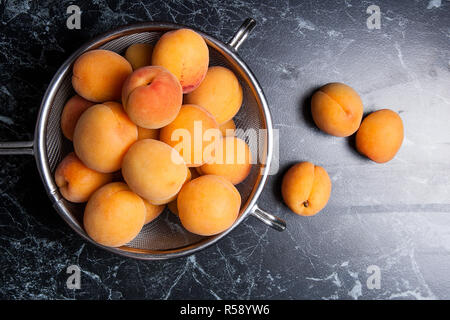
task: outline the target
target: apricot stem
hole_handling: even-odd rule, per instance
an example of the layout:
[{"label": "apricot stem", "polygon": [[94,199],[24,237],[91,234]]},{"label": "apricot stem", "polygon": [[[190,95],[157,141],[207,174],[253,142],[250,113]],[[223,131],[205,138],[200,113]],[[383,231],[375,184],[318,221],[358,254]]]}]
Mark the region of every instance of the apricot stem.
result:
[{"label": "apricot stem", "polygon": [[308,199],[307,201],[306,199],[303,203],[304,208],[305,207],[308,207],[309,205]]}]

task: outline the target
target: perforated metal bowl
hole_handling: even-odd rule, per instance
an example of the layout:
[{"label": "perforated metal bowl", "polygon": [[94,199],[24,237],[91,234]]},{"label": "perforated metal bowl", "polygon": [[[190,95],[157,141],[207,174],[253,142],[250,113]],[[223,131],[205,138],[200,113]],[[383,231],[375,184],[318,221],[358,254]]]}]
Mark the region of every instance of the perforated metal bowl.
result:
[{"label": "perforated metal bowl", "polygon": [[67,59],[54,76],[46,92],[42,102],[35,131],[35,141],[23,142],[8,142],[0,143],[0,154],[29,154],[34,155],[44,185],[53,205],[62,218],[82,237],[100,247],[117,254],[134,258],[149,260],[167,259],[191,254],[214,243],[227,234],[247,217],[253,215],[277,230],[285,230],[285,222],[261,210],[256,203],[265,183],[271,162],[273,139],[271,118],[266,99],[258,82],[247,66],[239,57],[236,52],[255,25],[254,19],[247,19],[229,43],[225,44],[202,32],[196,30],[205,40],[209,48],[210,56],[210,65],[220,65],[229,68],[236,74],[243,88],[243,105],[235,118],[236,127],[244,130],[253,129],[258,133],[259,144],[255,144],[241,131],[241,137],[249,142],[253,157],[257,161],[246,180],[237,186],[242,198],[242,204],[239,217],[232,227],[219,235],[204,237],[190,233],[183,228],[175,216],[166,211],[154,221],[146,225],[135,239],[126,245],[119,248],[104,247],[94,242],[83,229],[82,218],[84,205],[70,203],[62,197],[54,181],[54,172],[61,159],[72,150],[72,143],[63,137],[60,127],[60,117],[65,102],[75,94],[71,84],[72,66],[77,57],[86,51],[94,49],[107,49],[123,54],[127,47],[134,43],[155,43],[164,32],[186,27],[176,24],[149,22],[122,27],[102,35],[85,44]]}]

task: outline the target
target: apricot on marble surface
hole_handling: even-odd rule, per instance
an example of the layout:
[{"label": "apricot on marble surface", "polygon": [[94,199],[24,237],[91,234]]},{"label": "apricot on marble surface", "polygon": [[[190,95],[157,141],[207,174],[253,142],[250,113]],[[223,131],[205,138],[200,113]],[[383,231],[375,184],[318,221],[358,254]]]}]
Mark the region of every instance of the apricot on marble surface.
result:
[{"label": "apricot on marble surface", "polygon": [[331,181],[326,170],[309,162],[300,162],[291,167],[286,173],[283,178],[281,190],[284,201],[291,210],[297,214],[304,216],[310,216],[314,215],[323,209],[326,205],[329,199],[331,191]]},{"label": "apricot on marble surface", "polygon": [[377,163],[384,163],[393,159],[400,148],[402,144],[404,136],[404,129],[401,117],[394,111],[387,109],[383,109],[374,112],[365,117],[356,135],[356,147],[359,152]]},{"label": "apricot on marble surface", "polygon": [[361,99],[354,89],[342,83],[329,83],[315,92],[311,100],[311,108],[313,120],[319,129],[331,135],[342,137],[350,136],[357,131],[360,125],[363,113],[363,105]]}]

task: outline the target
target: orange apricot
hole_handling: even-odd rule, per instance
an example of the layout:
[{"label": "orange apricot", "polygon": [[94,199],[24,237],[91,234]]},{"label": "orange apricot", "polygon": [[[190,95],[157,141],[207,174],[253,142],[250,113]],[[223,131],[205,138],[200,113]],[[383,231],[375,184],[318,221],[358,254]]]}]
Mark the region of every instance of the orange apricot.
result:
[{"label": "orange apricot", "polygon": [[235,134],[236,127],[235,123],[232,119],[228,121],[218,126],[223,136],[234,136]]},{"label": "orange apricot", "polygon": [[66,138],[72,141],[73,139],[73,135],[76,124],[79,118],[84,111],[91,106],[96,104],[83,98],[78,95],[75,95],[67,101],[64,107],[61,115],[60,124],[63,134]]},{"label": "orange apricot", "polygon": [[234,137],[224,137],[220,142],[215,152],[213,160],[204,164],[200,168],[201,175],[218,175],[225,178],[235,185],[241,183],[249,175],[252,165],[252,160],[250,148],[244,140]]},{"label": "orange apricot", "polygon": [[196,179],[196,178],[200,177],[200,175],[197,171],[196,169],[201,168],[199,167],[195,168],[189,168],[189,169],[191,176],[190,180]]},{"label": "orange apricot", "polygon": [[240,109],[243,99],[242,87],[233,72],[226,68],[219,66],[214,66],[209,68],[204,80],[202,82],[198,88],[186,95],[186,103],[199,105],[203,107],[211,113],[219,124],[222,124],[232,119]]},{"label": "orange apricot", "polygon": [[156,219],[163,211],[165,207],[165,205],[155,205],[143,199],[146,209],[146,214],[144,224],[147,224]]},{"label": "orange apricot", "polygon": [[160,141],[151,139],[145,139],[138,141],[131,146],[123,159],[122,170],[122,174],[125,180],[131,189],[146,200],[153,204],[164,204],[170,202],[173,198],[178,193],[186,179],[188,170],[184,161],[175,149]]},{"label": "orange apricot", "polygon": [[179,30],[167,32],[157,42],[153,50],[152,61],[152,65],[165,67],[178,78],[183,89],[183,93],[187,93],[192,91],[198,87],[203,80],[208,69],[209,59],[209,50],[202,36],[190,29],[179,29]]},{"label": "orange apricot", "polygon": [[209,175],[205,175],[191,181],[182,188],[177,198],[177,206],[180,220],[183,226],[189,231],[196,234],[207,236],[213,235],[224,231],[230,227],[236,220],[239,214],[241,203],[241,197],[234,185],[224,178],[219,176]]},{"label": "orange apricot", "polygon": [[318,128],[329,134],[340,137],[350,136],[357,131],[360,125],[363,113],[363,105],[361,99],[354,89],[342,83],[330,83],[320,88],[312,97],[311,104],[311,108],[313,119]]},{"label": "orange apricot", "polygon": [[124,245],[134,239],[143,227],[146,215],[146,208],[143,200],[137,195],[130,190],[126,184],[119,182],[108,184],[100,188],[90,198],[85,208],[83,221],[86,232],[96,242],[104,246],[117,247]]},{"label": "orange apricot", "polygon": [[331,181],[326,170],[309,162],[301,162],[291,167],[286,173],[283,178],[281,190],[284,201],[291,210],[297,214],[304,216],[310,216],[314,215],[323,209],[326,205],[329,199],[331,191]]},{"label": "orange apricot", "polygon": [[97,172],[85,166],[73,152],[67,155],[59,164],[55,172],[55,181],[60,191],[64,198],[72,202],[79,203],[87,201],[92,194],[100,187],[112,181],[112,174]]},{"label": "orange apricot", "polygon": [[394,111],[387,109],[383,109],[374,112],[365,117],[356,135],[356,147],[359,152],[377,163],[384,163],[393,159],[400,148],[404,137],[404,129],[401,117]]},{"label": "orange apricot", "polygon": [[116,100],[120,100],[122,86],[124,81],[132,71],[132,67],[126,59],[113,51],[97,49],[88,51],[81,55],[75,62],[73,67],[72,84],[75,91],[82,97],[90,101],[96,102],[100,102]]},{"label": "orange apricot", "polygon": [[147,43],[135,43],[128,47],[125,53],[125,57],[131,65],[134,70],[138,69],[142,67],[151,65],[153,46]]},{"label": "orange apricot", "polygon": [[138,140],[149,139],[153,139],[158,140],[159,138],[159,129],[148,129],[137,126],[138,132]]},{"label": "orange apricot", "polygon": [[161,129],[160,134],[160,140],[175,148],[183,158],[189,167],[194,167],[199,166],[212,159],[212,155],[215,147],[221,137],[217,122],[211,114],[203,108],[195,105],[191,105],[187,104],[182,106],[178,115],[173,122]]},{"label": "orange apricot", "polygon": [[167,206],[170,211],[171,212],[177,216],[179,215],[177,204],[177,199],[176,199],[172,201],[167,204]]},{"label": "orange apricot", "polygon": [[166,69],[162,67],[152,66],[146,66],[136,70],[125,80],[122,90],[122,102],[125,110],[132,121],[141,127],[151,129],[158,129],[168,124],[174,120],[180,109],[182,102],[182,90],[179,81]]},{"label": "orange apricot", "polygon": [[105,173],[116,171],[120,169],[123,157],[128,149],[137,139],[137,128],[135,124],[131,122],[119,103],[115,102],[105,102],[105,103],[92,106],[81,115],[75,127],[73,141],[75,153],[86,166],[94,170]]}]

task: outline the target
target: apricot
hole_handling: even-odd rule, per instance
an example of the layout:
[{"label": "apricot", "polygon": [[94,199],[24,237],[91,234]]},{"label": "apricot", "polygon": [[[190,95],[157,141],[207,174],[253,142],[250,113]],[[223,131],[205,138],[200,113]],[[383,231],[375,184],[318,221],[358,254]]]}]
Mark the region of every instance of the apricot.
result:
[{"label": "apricot", "polygon": [[223,136],[234,136],[235,134],[236,127],[235,123],[232,119],[228,121],[218,126]]},{"label": "apricot", "polygon": [[177,199],[177,206],[181,223],[190,232],[204,236],[208,236],[216,234],[226,230],[235,222],[239,214],[241,203],[241,198],[239,193],[232,183],[220,176],[209,175],[205,175],[191,181],[182,188]]},{"label": "apricot", "polygon": [[96,242],[104,246],[117,247],[124,245],[136,237],[144,225],[146,214],[146,208],[143,200],[137,195],[130,190],[126,184],[119,182],[108,184],[100,188],[90,198],[85,208],[83,221],[86,232]]},{"label": "apricot", "polygon": [[189,167],[194,167],[199,166],[212,159],[213,150],[221,137],[221,134],[216,121],[212,115],[202,107],[187,104],[182,106],[178,115],[173,122],[161,129],[160,134],[160,140],[175,148],[183,158]]},{"label": "apricot", "polygon": [[156,219],[163,211],[165,207],[165,205],[156,205],[152,204],[145,200],[143,200],[145,205],[146,210],[146,214],[144,224],[147,224]]},{"label": "apricot", "polygon": [[[196,169],[195,171],[196,168],[189,168],[190,173],[191,177],[190,180],[196,179],[196,178],[200,177],[200,175],[197,171]],[[197,167],[197,170],[199,168],[201,167]]]},{"label": "apricot", "polygon": [[167,204],[167,206],[170,211],[171,212],[177,216],[179,215],[177,204],[177,199],[176,199],[172,201]]},{"label": "apricot", "polygon": [[89,101],[100,102],[116,100],[120,100],[122,86],[125,80],[132,71],[132,67],[126,59],[117,53],[107,50],[98,49],[85,52],[75,62],[73,67],[72,84],[75,91],[81,96]]},{"label": "apricot", "polygon": [[322,87],[312,95],[311,106],[312,116],[315,123],[321,130],[331,135],[342,137],[350,136],[357,131],[360,125],[363,113],[363,105],[361,99],[354,89],[342,83],[331,83]]},{"label": "apricot", "polygon": [[55,172],[55,181],[63,197],[69,201],[79,203],[87,201],[92,194],[100,187],[112,181],[112,174],[102,173],[93,170],[85,166],[73,152],[67,155],[58,165]]},{"label": "apricot", "polygon": [[211,162],[206,163],[199,168],[202,175],[218,175],[225,178],[235,185],[240,183],[249,175],[252,165],[252,160],[250,148],[245,141],[235,137],[224,137],[220,142],[218,147],[215,151],[214,158]]},{"label": "apricot", "polygon": [[197,167],[195,168],[197,173],[198,173],[199,176],[202,176],[203,174],[202,169],[201,171],[201,167]]},{"label": "apricot", "polygon": [[151,139],[145,139],[138,141],[131,146],[123,159],[122,170],[122,174],[130,189],[148,201],[153,204],[164,204],[170,202],[173,198],[178,193],[186,179],[188,170],[184,161],[177,151],[168,145],[160,141]]},{"label": "apricot", "polygon": [[393,159],[400,148],[404,137],[404,129],[401,117],[394,111],[387,109],[382,109],[369,114],[363,121],[356,135],[356,147],[359,152],[377,163],[384,163]]},{"label": "apricot", "polygon": [[151,65],[153,47],[151,44],[143,43],[135,43],[128,47],[125,53],[125,57],[131,65],[134,71],[135,70],[142,67]]},{"label": "apricot", "polygon": [[183,99],[181,86],[178,80],[166,69],[162,67],[152,66],[147,66],[136,70],[125,80],[122,90],[122,101],[125,111],[133,122],[141,127],[151,129],[158,129],[168,124],[174,120],[180,109]]},{"label": "apricot", "polygon": [[326,205],[329,199],[331,191],[331,182],[329,177],[324,168],[315,165],[309,162],[302,162],[294,165],[287,171],[283,178],[281,190],[284,201],[291,210],[297,214],[304,216],[310,216],[314,215],[323,209]]},{"label": "apricot", "polygon": [[73,139],[73,135],[76,124],[79,118],[84,111],[91,106],[96,104],[83,98],[78,95],[75,95],[67,101],[64,107],[61,115],[60,124],[63,134],[66,138],[72,141]]},{"label": "apricot", "polygon": [[92,106],[83,113],[76,124],[73,141],[75,153],[86,166],[94,170],[105,173],[116,171],[120,169],[123,157],[128,149],[137,139],[137,127],[127,116],[118,102],[106,102],[105,103]]},{"label": "apricot", "polygon": [[137,126],[138,132],[138,140],[147,139],[153,139],[158,140],[159,138],[159,134],[160,130],[158,129],[148,129]]},{"label": "apricot", "polygon": [[226,68],[219,66],[215,66],[209,68],[204,80],[202,82],[198,88],[186,95],[186,103],[199,105],[208,110],[215,118],[218,123],[222,124],[232,119],[240,109],[243,99],[242,87],[233,72]]},{"label": "apricot", "polygon": [[209,63],[209,50],[202,36],[190,29],[179,29],[179,30],[167,32],[157,42],[153,50],[152,61],[152,65],[165,67],[178,78],[183,89],[183,93],[189,93],[198,87],[203,80],[207,72]]}]

